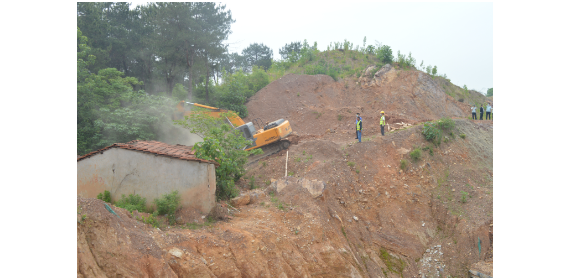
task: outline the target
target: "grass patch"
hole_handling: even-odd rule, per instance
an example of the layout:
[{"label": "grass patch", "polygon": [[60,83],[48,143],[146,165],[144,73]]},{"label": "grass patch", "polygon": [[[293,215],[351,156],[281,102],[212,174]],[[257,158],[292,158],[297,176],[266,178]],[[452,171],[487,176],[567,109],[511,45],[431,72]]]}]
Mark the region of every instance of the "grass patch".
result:
[{"label": "grass patch", "polygon": [[388,270],[394,273],[399,274],[403,279],[403,271],[406,265],[404,261],[398,258],[391,256],[384,248],[380,248],[379,256],[382,260],[386,266]]},{"label": "grass patch", "polygon": [[294,175],[294,171],[290,171],[289,173],[288,171],[288,176],[293,176]]},{"label": "grass patch", "polygon": [[249,188],[252,189],[252,190],[257,188],[257,186],[255,184],[255,177],[252,175],[249,182]]},{"label": "grass patch", "polygon": [[410,156],[414,162],[416,162],[421,159],[421,150],[418,148],[414,149],[410,154]]},{"label": "grass patch", "polygon": [[342,121],[343,117],[342,115],[338,114],[337,116],[337,120],[340,121]]},{"label": "grass patch", "polygon": [[461,136],[460,137],[463,139],[465,139],[466,135],[463,133],[459,135]]},{"label": "grass patch", "polygon": [[350,167],[354,167],[355,166],[355,162],[353,162],[349,161],[348,163],[347,161],[347,165]]},{"label": "grass patch", "polygon": [[408,163],[406,160],[402,159],[400,162],[400,166],[401,170],[404,170],[405,171],[407,167]]},{"label": "grass patch", "polygon": [[355,171],[358,175],[360,171],[359,170],[359,169],[356,169]]},{"label": "grass patch", "polygon": [[462,203],[466,203],[467,201],[467,197],[469,194],[467,192],[463,191],[461,191],[461,201]]},{"label": "grass patch", "polygon": [[141,216],[136,219],[139,220],[143,222],[144,223],[149,224],[155,228],[157,228],[161,225],[156,217],[155,212],[147,217]]},{"label": "grass patch", "polygon": [[202,228],[203,227],[208,227],[212,226],[215,222],[214,218],[208,216],[205,222],[201,224],[199,223],[194,222],[186,224],[186,228],[191,229],[193,230]]},{"label": "grass patch", "polygon": [[151,212],[147,210],[146,203],[146,198],[143,198],[139,195],[129,194],[128,198],[123,194],[122,193],[122,198],[114,205],[116,206],[128,210],[126,211],[133,212],[135,209],[139,212]]}]

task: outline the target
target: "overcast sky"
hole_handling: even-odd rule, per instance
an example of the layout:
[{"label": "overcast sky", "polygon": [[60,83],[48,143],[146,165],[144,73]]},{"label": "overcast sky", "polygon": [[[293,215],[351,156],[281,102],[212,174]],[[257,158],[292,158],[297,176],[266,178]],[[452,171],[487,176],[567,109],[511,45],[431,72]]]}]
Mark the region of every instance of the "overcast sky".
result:
[{"label": "overcast sky", "polygon": [[407,55],[410,51],[419,65],[423,59],[425,65],[437,65],[438,73],[447,75],[451,82],[459,86],[467,85],[469,89],[485,91],[493,86],[493,3],[394,3],[306,1],[296,2],[244,2],[230,1],[225,3],[236,22],[232,26],[232,33],[228,40],[231,52],[239,52],[253,42],[262,43],[273,49],[275,59],[282,59],[277,51],[287,43],[307,39],[311,46],[316,40],[319,50],[325,50],[329,43],[347,40],[361,47],[365,36],[368,44],[373,44],[377,41],[390,46],[395,56],[398,50]]}]

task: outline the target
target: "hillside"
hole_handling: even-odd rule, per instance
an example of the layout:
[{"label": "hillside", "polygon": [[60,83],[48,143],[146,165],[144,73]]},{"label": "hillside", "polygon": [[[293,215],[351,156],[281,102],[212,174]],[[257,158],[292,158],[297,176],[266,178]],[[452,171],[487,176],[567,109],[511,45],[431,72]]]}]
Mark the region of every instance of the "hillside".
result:
[{"label": "hillside", "polygon": [[[330,134],[310,140],[303,140],[289,148],[288,170],[291,176],[284,178],[286,153],[276,154],[250,168],[246,178],[254,177],[259,190],[250,191],[242,190],[242,195],[235,204],[238,210],[230,208],[233,218],[201,229],[192,229],[187,225],[155,229],[135,219],[125,210],[113,207],[119,218],[105,210],[102,201],[94,199],[78,199],[78,222],[81,215],[86,215],[85,221],[78,223],[78,277],[371,277],[431,277],[442,276],[466,277],[470,266],[481,261],[492,266],[492,251],[493,195],[492,124],[457,120],[455,134],[465,133],[465,140],[457,137],[433,149],[433,156],[426,150],[418,162],[411,162],[408,152],[415,146],[431,147],[420,135],[419,125],[384,136],[375,135],[361,144],[355,144],[350,134],[339,142]],[[305,187],[322,181],[324,189],[320,195],[309,192]],[[411,163],[404,172],[399,168],[402,157]],[[251,183],[249,179],[240,183],[245,187]],[[481,239],[481,253],[477,247],[477,241]],[[222,212],[228,213],[228,208],[221,206]],[[462,202],[463,191],[467,198]]]},{"label": "hillside", "polygon": [[[421,71],[385,65],[380,67],[363,63],[362,69],[335,78],[328,75],[284,74],[259,91],[246,103],[249,113],[246,122],[258,118],[265,122],[283,118],[289,120],[296,136],[288,150],[270,156],[248,167],[246,176],[236,182],[242,194],[228,205],[220,202],[212,213],[193,213],[188,209],[179,209],[177,226],[154,228],[136,218],[145,215],[112,206],[118,217],[110,213],[99,199],[78,199],[78,258],[77,277],[450,277],[467,277],[470,268],[492,276],[493,254],[493,121],[470,121],[469,105],[457,99],[484,100],[474,92],[465,92],[441,77],[433,77]],[[422,122],[452,116],[454,127],[438,147],[422,136]],[[363,143],[355,143],[354,114],[360,112],[364,120]],[[385,110],[390,130],[384,137],[379,134],[378,122],[380,110]],[[317,59],[302,66],[294,65],[286,71],[305,71],[307,65],[319,63]],[[418,147],[420,158],[414,161],[410,153]],[[220,220],[213,224],[206,216]]]}]

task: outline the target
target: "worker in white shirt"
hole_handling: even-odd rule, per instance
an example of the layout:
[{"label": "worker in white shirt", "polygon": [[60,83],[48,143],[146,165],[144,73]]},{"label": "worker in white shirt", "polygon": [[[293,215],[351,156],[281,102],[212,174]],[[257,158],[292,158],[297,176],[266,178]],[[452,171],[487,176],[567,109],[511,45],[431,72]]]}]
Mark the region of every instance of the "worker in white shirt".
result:
[{"label": "worker in white shirt", "polygon": [[492,119],[491,118],[491,111],[492,109],[491,104],[488,104],[487,108],[486,109],[486,115],[485,119],[488,120]]},{"label": "worker in white shirt", "polygon": [[477,116],[476,111],[477,108],[474,104],[472,108],[471,106],[472,112],[472,118],[473,120],[477,120]]}]

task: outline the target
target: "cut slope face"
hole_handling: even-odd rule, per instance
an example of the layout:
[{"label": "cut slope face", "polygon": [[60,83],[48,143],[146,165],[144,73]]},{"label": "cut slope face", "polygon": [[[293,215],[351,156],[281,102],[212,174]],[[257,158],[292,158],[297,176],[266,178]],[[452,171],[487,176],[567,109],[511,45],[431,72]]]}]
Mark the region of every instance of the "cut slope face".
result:
[{"label": "cut slope face", "polygon": [[328,75],[301,75],[289,74],[271,83],[260,91],[248,101],[247,106],[249,114],[245,121],[261,118],[263,122],[270,122],[281,118],[289,120],[294,131],[300,135],[320,135],[329,130],[354,130],[354,119],[357,112],[363,117],[365,130],[377,131],[381,110],[385,111],[387,122],[391,124],[399,122],[414,123],[446,117],[469,117],[469,105],[457,101],[445,94],[441,87],[426,74],[420,71],[409,70],[407,71],[397,70],[386,64],[382,69],[378,70],[372,78],[372,74],[366,74],[358,80],[348,78],[337,83]]},{"label": "cut slope face", "polygon": [[[87,218],[78,225],[78,276],[113,277],[334,277],[431,277],[444,276],[467,277],[469,264],[492,258],[492,144],[493,128],[491,124],[457,120],[455,135],[466,134],[465,139],[452,137],[433,150],[433,156],[426,149],[418,162],[411,161],[409,154],[414,146],[427,147],[431,146],[421,136],[419,126],[382,136],[372,135],[368,141],[357,144],[340,141],[330,134],[300,142],[289,148],[288,170],[294,177],[284,177],[286,154],[276,154],[250,168],[245,178],[255,177],[258,187],[273,179],[279,179],[268,185],[264,192],[242,205],[230,222],[219,222],[210,228],[191,230],[174,227],[156,230],[133,219],[127,211],[113,207],[119,218],[108,212],[100,200],[78,200],[78,211]],[[304,187],[305,182],[325,183],[322,195],[311,193]],[[409,162],[405,172],[399,169],[401,158]],[[462,192],[467,193],[466,201],[462,203]],[[481,239],[481,253],[476,245]]]}]

